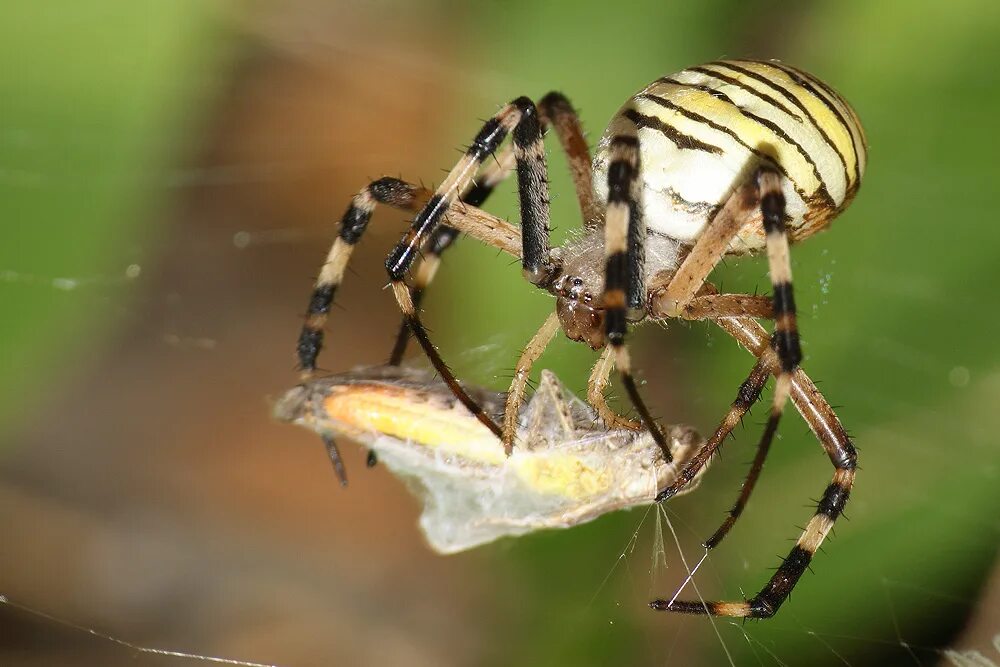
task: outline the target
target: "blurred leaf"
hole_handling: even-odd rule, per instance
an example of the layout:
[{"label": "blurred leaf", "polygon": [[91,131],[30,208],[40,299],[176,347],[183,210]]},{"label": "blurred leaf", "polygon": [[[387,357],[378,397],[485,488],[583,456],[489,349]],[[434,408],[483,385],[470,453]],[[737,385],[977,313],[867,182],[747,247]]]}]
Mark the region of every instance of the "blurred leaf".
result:
[{"label": "blurred leaf", "polygon": [[192,100],[202,95],[222,43],[210,31],[211,5],[191,0],[160,0],[139,3],[118,0],[100,3],[6,3],[0,11],[0,94],[4,98],[0,119],[0,216],[4,221],[4,241],[0,246],[0,302],[6,315],[0,341],[8,360],[0,387],[0,425],[22,405],[20,399],[38,393],[62,365],[84,362],[97,330],[115,326],[121,316],[109,308],[110,294],[127,287],[141,269],[145,246],[157,230],[137,226],[159,202],[170,182],[161,170],[167,156],[185,148],[180,132],[191,123]]}]

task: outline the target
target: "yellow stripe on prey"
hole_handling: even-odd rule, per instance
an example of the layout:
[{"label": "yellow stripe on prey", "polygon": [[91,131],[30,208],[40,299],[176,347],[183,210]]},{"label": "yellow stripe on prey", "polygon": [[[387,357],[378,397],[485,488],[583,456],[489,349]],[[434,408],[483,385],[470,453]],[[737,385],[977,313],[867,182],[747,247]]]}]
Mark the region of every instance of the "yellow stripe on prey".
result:
[{"label": "yellow stripe on prey", "polygon": [[334,388],[324,401],[324,407],[328,417],[360,431],[373,431],[472,461],[492,465],[502,464],[506,458],[498,439],[462,406],[431,402],[413,402],[413,392],[378,384],[354,384]]},{"label": "yellow stripe on prey", "polygon": [[509,468],[519,480],[536,493],[554,495],[574,500],[584,499],[607,492],[614,476],[605,468],[596,468],[588,464],[583,455],[587,451],[553,451],[547,452],[516,450],[510,458],[505,457],[501,443],[486,427],[460,405],[430,400],[416,401],[412,390],[387,386],[383,384],[352,384],[332,388],[323,405],[327,417],[347,427],[363,432],[374,432],[476,464]]}]

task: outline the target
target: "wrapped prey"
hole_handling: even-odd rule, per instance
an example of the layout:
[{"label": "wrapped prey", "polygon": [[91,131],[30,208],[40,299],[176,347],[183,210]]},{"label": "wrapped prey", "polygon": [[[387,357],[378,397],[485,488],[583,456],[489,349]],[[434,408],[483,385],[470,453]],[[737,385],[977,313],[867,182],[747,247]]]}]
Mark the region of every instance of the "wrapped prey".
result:
[{"label": "wrapped prey", "polygon": [[[312,379],[288,391],[274,407],[275,418],[307,427],[322,436],[341,479],[346,480],[334,438],[346,437],[368,448],[386,468],[405,482],[424,507],[419,524],[431,548],[442,554],[456,553],[508,536],[517,536],[543,529],[571,527],[614,511],[653,503],[657,492],[671,483],[703,442],[694,429],[683,425],[664,428],[674,460],[669,464],[648,432],[606,427],[591,407],[567,391],[551,371],[542,371],[540,383],[531,398],[522,405],[513,453],[506,457],[501,442],[454,397],[444,382],[425,371],[390,366],[361,368],[348,373]],[[501,418],[505,395],[476,387],[465,387],[487,412]],[[683,489],[686,494],[697,487],[697,479]]]}]

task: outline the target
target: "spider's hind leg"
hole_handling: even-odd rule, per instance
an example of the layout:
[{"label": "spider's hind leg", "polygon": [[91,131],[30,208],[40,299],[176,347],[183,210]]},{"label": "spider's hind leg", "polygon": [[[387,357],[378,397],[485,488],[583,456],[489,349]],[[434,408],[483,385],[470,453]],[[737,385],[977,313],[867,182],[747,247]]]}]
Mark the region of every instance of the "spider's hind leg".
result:
[{"label": "spider's hind leg", "polygon": [[[769,417],[758,445],[757,452],[738,499],[730,510],[727,518],[719,528],[705,543],[706,549],[712,549],[723,539],[743,511],[759,476],[778,428],[783,411],[791,391],[793,374],[801,361],[801,353],[792,286],[788,238],[785,223],[785,203],[779,174],[772,167],[761,167],[757,173],[756,178],[766,242],[773,295],[770,300],[751,297],[747,295],[725,295],[714,306],[734,301],[747,307],[742,316],[758,314],[770,305],[775,325],[775,331],[771,338],[772,355],[776,355],[776,384]],[[768,356],[766,352],[760,356],[762,361]]]},{"label": "spider's hind leg", "polygon": [[[820,442],[835,469],[833,478],[826,488],[813,516],[788,555],[762,590],[749,601],[739,602],[668,601],[660,599],[650,603],[651,609],[696,614],[759,618],[772,617],[797,583],[845,507],[852,489],[857,467],[857,451],[829,403],[800,367],[791,374],[790,393],[791,400]],[[784,372],[765,330],[750,317],[729,317],[715,321],[718,325],[735,338],[777,377]],[[758,450],[758,455],[737,505],[745,502],[756,481],[754,470],[759,473],[758,460],[761,466],[767,450]],[[727,521],[705,545],[710,548],[718,544],[735,521]]]},{"label": "spider's hind leg", "polygon": [[781,371],[777,374],[774,396],[765,432],[764,439],[770,439],[776,430],[791,390],[792,375],[802,359],[793,292],[788,237],[785,222],[785,199],[782,193],[780,175],[772,167],[762,166],[758,171],[756,177],[764,230],[772,288],[773,313],[775,328],[771,343],[778,356]]}]

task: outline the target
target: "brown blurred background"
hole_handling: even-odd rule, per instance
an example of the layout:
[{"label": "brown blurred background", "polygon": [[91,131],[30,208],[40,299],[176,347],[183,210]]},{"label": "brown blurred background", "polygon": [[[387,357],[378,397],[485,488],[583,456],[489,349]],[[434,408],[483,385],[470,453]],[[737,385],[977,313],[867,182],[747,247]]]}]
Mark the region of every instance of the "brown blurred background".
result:
[{"label": "brown blurred background", "polygon": [[[963,232],[992,186],[975,128],[1000,106],[989,66],[966,65],[957,83],[947,79],[1000,25],[987,1],[935,16],[933,5],[838,3],[638,3],[631,11],[586,1],[571,13],[556,4],[332,3],[108,3],[65,10],[11,9],[3,61],[17,65],[7,77],[16,96],[0,136],[6,157],[0,171],[9,228],[0,266],[10,364],[2,391],[0,595],[24,607],[0,605],[0,663],[25,665],[180,664],[81,631],[82,627],[141,646],[285,665],[640,664],[936,664],[946,646],[989,652],[999,604],[979,600],[997,548],[995,404],[1000,395],[995,318],[973,288],[997,276],[981,230]],[[484,118],[510,97],[561,89],[578,102],[592,137],[626,96],[655,77],[721,55],[788,58],[825,77],[858,106],[872,145],[870,180],[835,231],[796,254],[809,368],[859,437],[863,468],[850,517],[778,619],[749,626],[652,614],[644,602],[675,590],[685,573],[667,526],[636,511],[577,529],[510,541],[451,558],[431,554],[416,529],[417,504],[384,469],[365,470],[363,451],[344,445],[351,485],[341,491],[314,435],[269,420],[270,402],[297,379],[292,352],[310,285],[351,194],[383,173],[434,184]],[[429,300],[427,318],[454,367],[469,381],[502,388],[521,346],[552,305],[526,285],[509,261],[468,242],[449,261]],[[831,473],[799,420],[788,423],[746,519],[697,579],[706,596],[752,594],[776,564]],[[638,335],[649,395],[665,418],[712,427],[750,366],[749,357],[702,326]],[[380,265],[403,225],[401,214],[380,210],[339,295],[321,364],[330,371],[385,360],[399,320]],[[691,561],[735,495],[762,418],[757,415],[699,491],[667,509]],[[592,353],[562,341],[543,362],[581,390]],[[563,161],[552,153],[557,235],[577,224]],[[722,275],[728,286],[767,285],[763,263],[743,262]],[[948,104],[927,101],[914,70],[922,68]],[[949,241],[950,269],[919,253]],[[515,219],[510,192],[493,209]],[[947,339],[946,326],[971,331],[968,339]],[[959,635],[971,617],[980,629]]]}]

